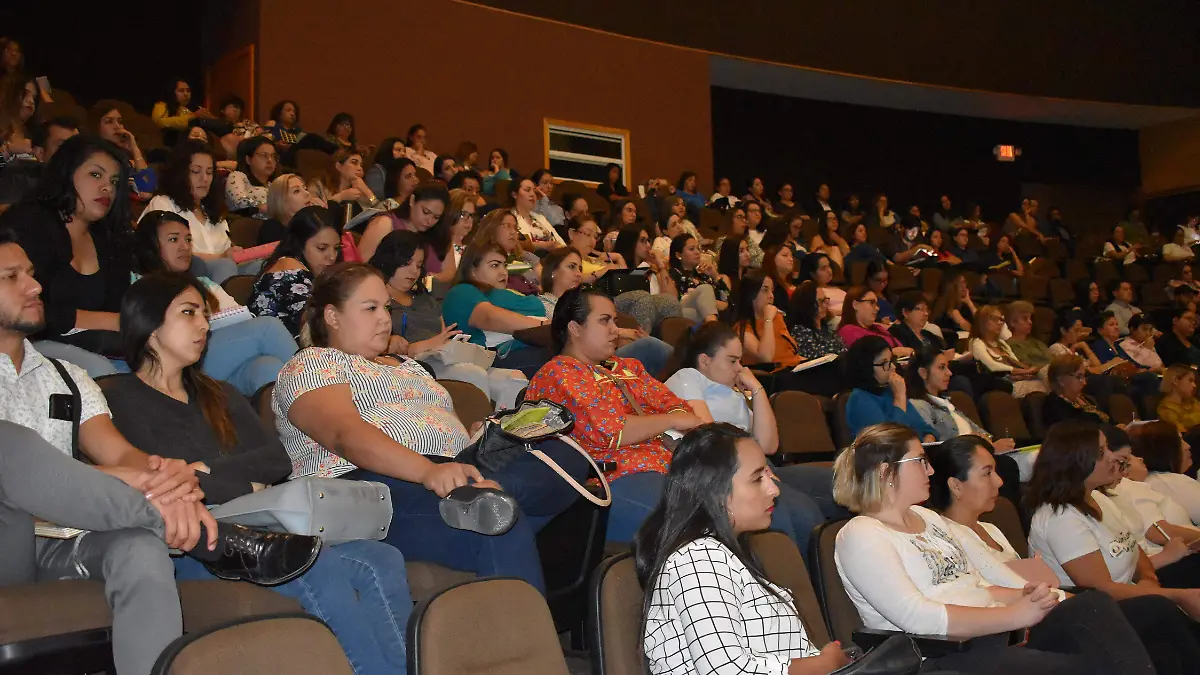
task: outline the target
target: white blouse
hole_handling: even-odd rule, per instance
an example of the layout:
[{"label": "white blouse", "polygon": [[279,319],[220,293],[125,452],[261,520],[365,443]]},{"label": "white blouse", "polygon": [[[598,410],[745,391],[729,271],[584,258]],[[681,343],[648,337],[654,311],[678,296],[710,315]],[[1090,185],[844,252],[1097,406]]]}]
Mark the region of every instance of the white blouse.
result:
[{"label": "white blouse", "polygon": [[997,526],[991,523],[980,521],[979,525],[984,528],[993,541],[1002,547],[999,551],[987,544],[973,529],[945,517],[946,526],[962,547],[971,562],[988,582],[994,585],[1012,588],[1023,588],[1027,581],[1007,564],[1021,558]]},{"label": "white blouse", "polygon": [[1113,581],[1120,583],[1132,583],[1138,559],[1138,540],[1133,527],[1122,514],[1121,510],[1103,493],[1094,490],[1092,494],[1101,509],[1102,522],[1086,515],[1073,506],[1055,508],[1047,504],[1041,505],[1033,515],[1029,537],[1029,545],[1032,551],[1038,552],[1058,577],[1062,586],[1076,585],[1062,566],[1066,563],[1096,551],[1101,553]]},{"label": "white blouse", "polygon": [[540,242],[553,241],[560,246],[567,246],[562,238],[545,217],[539,213],[531,212],[528,218],[523,216],[514,208],[512,212],[517,221],[519,232],[531,240]]},{"label": "white blouse", "polygon": [[168,211],[179,215],[187,221],[193,240],[193,248],[194,252],[207,255],[219,255],[223,254],[232,247],[228,223],[223,219],[214,223],[210,220],[200,221],[193,211],[180,209],[171,198],[165,195],[157,195],[150,200],[142,214],[143,218],[147,213],[157,210]]},{"label": "white blouse", "polygon": [[1146,483],[1123,478],[1115,487],[1107,489],[1112,501],[1121,509],[1122,514],[1134,529],[1140,545],[1147,555],[1156,555],[1163,547],[1150,541],[1146,537],[1153,525],[1161,521],[1184,527],[1191,527],[1192,523],[1184,508]]},{"label": "white blouse", "polygon": [[1184,474],[1167,472],[1154,472],[1149,475],[1146,482],[1157,491],[1169,497],[1183,508],[1189,517],[1192,524],[1200,525],[1200,482]]},{"label": "white blouse", "polygon": [[947,604],[975,607],[1000,606],[988,589],[992,585],[973,564],[941,515],[926,508],[914,506],[910,509],[926,523],[925,530],[918,534],[900,532],[869,516],[854,517],[838,534],[835,547],[835,560],[840,577],[865,626],[869,628],[904,631],[908,633],[942,635],[947,634],[948,620]]},{"label": "white blouse", "polygon": [[821,649],[811,643],[795,610],[789,590],[773,585],[769,589],[753,577],[747,567],[726,547],[714,538],[706,537],[690,542],[670,555],[654,583],[644,631],[644,650],[652,675],[787,675],[791,659],[816,656]]}]

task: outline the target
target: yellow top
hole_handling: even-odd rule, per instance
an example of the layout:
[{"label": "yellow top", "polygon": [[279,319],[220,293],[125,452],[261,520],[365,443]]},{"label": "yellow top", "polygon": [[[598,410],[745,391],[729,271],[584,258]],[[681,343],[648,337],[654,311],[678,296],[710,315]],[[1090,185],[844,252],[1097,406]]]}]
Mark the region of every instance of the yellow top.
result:
[{"label": "yellow top", "polygon": [[191,112],[184,108],[182,113],[174,117],[168,116],[167,103],[160,101],[155,104],[152,110],[151,117],[154,123],[159,127],[163,129],[174,129],[183,130],[188,127],[188,123],[192,116]]},{"label": "yellow top", "polygon": [[1200,401],[1194,397],[1180,404],[1164,399],[1160,402],[1157,409],[1158,415],[1161,420],[1175,424],[1180,431],[1184,432],[1200,423]]}]

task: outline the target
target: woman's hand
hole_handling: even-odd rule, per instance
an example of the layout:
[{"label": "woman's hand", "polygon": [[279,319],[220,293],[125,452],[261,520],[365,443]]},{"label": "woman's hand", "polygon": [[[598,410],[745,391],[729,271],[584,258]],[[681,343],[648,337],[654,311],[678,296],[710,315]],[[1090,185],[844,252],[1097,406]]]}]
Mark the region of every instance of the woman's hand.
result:
[{"label": "woman's hand", "polygon": [[359,199],[363,196],[363,192],[359,189],[355,187],[351,187],[337,193],[331,197],[331,201],[355,201]]},{"label": "woman's hand", "polygon": [[618,335],[621,340],[627,343],[635,341],[646,336],[645,332],[640,327],[635,329],[618,329]]},{"label": "woman's hand", "polygon": [[896,400],[906,400],[906,386],[904,378],[894,368],[889,376],[888,385]]},{"label": "woman's hand", "polygon": [[224,257],[232,259],[234,255],[242,253],[245,250],[239,246],[232,246],[226,250]]},{"label": "woman's hand", "polygon": [[909,347],[892,347],[892,353],[894,357],[911,357],[914,353],[914,349]]},{"label": "woman's hand", "polygon": [[993,439],[992,445],[997,455],[1014,450],[1016,447],[1015,442],[1012,438]]},{"label": "woman's hand", "polygon": [[751,369],[743,367],[737,377],[736,384],[745,391],[749,393],[754,392],[762,387],[761,383],[756,378]]},{"label": "woman's hand", "polygon": [[771,304],[765,307],[763,311],[764,317],[764,322],[773,320],[778,317],[779,311],[775,305]]},{"label": "woman's hand", "polygon": [[672,422],[671,428],[677,431],[685,432],[701,425],[703,422],[696,414],[685,412],[674,412],[668,414],[668,419]]},{"label": "woman's hand", "polygon": [[409,348],[409,344],[407,340],[400,336],[393,335],[389,339],[387,350],[387,353],[395,354],[408,355]]},{"label": "woman's hand", "polygon": [[1038,624],[1058,603],[1058,598],[1050,589],[1047,584],[1042,583],[1037,585],[1027,584],[1023,591],[1023,595],[1020,599],[1008,606],[1015,614],[1016,622],[1019,626],[1028,627]]},{"label": "woman's hand", "polygon": [[429,468],[422,477],[421,484],[427,489],[444,498],[455,488],[473,484],[475,487],[500,489],[499,485],[493,481],[484,479],[477,468],[470,465],[458,463],[451,463],[435,464],[431,463]]},{"label": "woman's hand", "polygon": [[442,329],[438,334],[426,340],[421,341],[408,345],[409,351],[413,354],[417,354],[439,350],[452,338],[462,333],[462,331],[456,329],[457,323],[446,326],[442,318]]}]

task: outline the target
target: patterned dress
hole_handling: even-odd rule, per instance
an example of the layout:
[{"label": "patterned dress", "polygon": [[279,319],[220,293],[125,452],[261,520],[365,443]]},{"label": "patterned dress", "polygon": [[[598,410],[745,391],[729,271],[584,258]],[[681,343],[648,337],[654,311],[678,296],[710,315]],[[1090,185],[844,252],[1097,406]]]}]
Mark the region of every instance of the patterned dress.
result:
[{"label": "patterned dress", "polygon": [[335,477],[356,469],[355,465],[323,447],[288,419],[288,412],[292,404],[304,394],[324,387],[344,384],[349,385],[354,404],[362,420],[378,428],[393,440],[420,454],[453,457],[468,445],[468,433],[454,411],[450,395],[415,361],[406,359],[396,366],[383,364],[332,348],[311,347],[298,352],[281,370],[274,390],[273,407],[281,440],[292,461],[292,478],[304,476]]},{"label": "patterned dress", "polygon": [[257,316],[274,316],[280,319],[295,338],[299,335],[303,311],[311,295],[313,284],[313,275],[306,269],[295,269],[262,274],[255,281],[247,305],[248,309]]},{"label": "patterned dress", "polygon": [[617,378],[626,386],[646,415],[665,414],[678,411],[692,412],[690,406],[648,373],[638,360],[615,357],[603,367],[593,367],[569,356],[560,355],[542,367],[531,381],[525,396],[526,400],[548,399],[563,404],[575,415],[576,421],[571,436],[597,461],[616,462],[617,470],[605,473],[609,481],[628,475],[649,472],[667,473],[672,453],[658,437],[630,445],[621,446],[621,438],[627,417],[637,414],[611,378]]}]

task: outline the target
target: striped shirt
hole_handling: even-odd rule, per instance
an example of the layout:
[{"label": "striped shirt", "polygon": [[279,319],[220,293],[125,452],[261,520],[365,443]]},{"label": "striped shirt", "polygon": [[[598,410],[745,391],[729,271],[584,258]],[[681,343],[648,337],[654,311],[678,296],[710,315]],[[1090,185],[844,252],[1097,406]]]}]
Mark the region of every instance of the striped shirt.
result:
[{"label": "striped shirt", "polygon": [[307,476],[336,477],[356,469],[355,465],[323,447],[288,419],[288,412],[292,404],[306,393],[328,386],[349,384],[354,404],[363,420],[377,427],[393,440],[418,453],[425,455],[456,456],[468,443],[468,433],[455,413],[450,395],[416,362],[405,358],[399,366],[390,366],[332,348],[309,347],[297,353],[280,371],[274,391],[273,406],[281,439],[291,459],[293,468],[291,478]]}]

